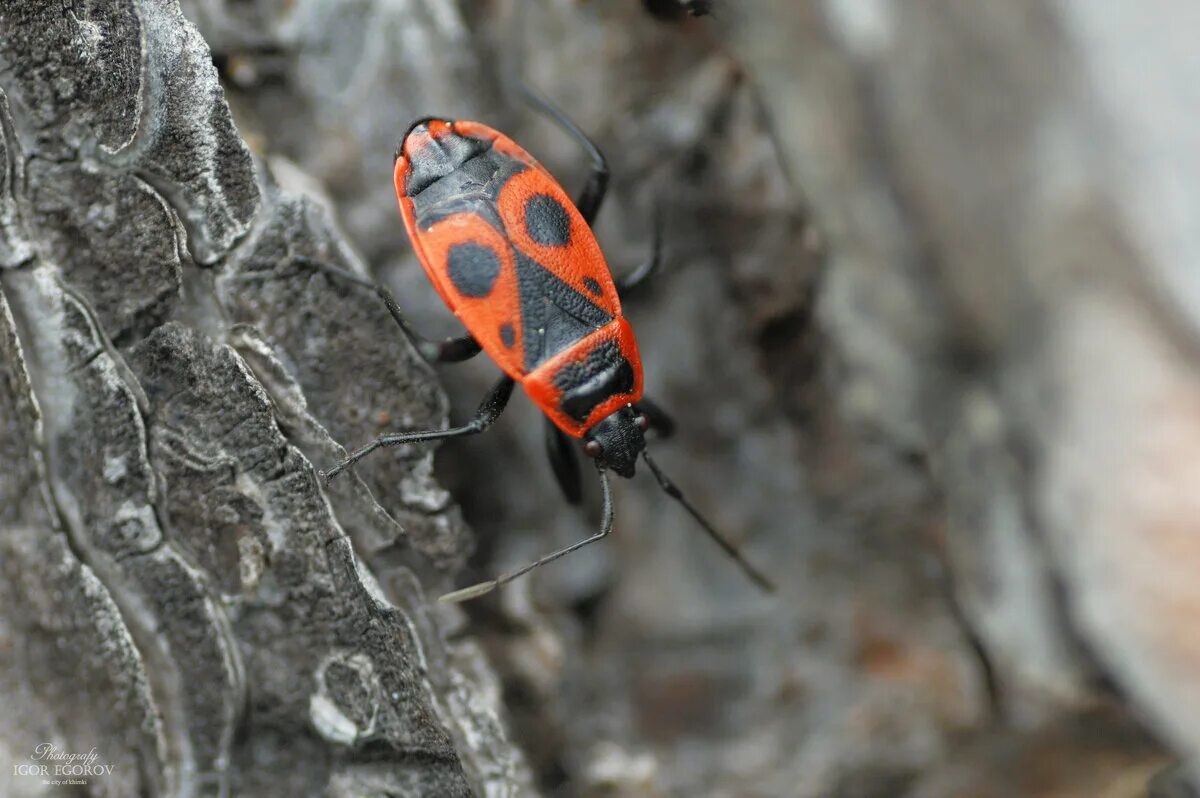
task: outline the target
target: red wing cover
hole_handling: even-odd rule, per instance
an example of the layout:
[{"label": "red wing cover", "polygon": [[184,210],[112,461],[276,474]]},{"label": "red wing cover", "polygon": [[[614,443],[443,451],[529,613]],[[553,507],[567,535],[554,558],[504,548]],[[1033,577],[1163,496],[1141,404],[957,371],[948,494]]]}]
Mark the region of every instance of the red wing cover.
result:
[{"label": "red wing cover", "polygon": [[622,316],[617,290],[594,235],[558,182],[527,152],[505,136],[479,123],[430,119],[417,122],[406,135],[396,161],[394,177],[403,220],[422,265],[441,297],[500,368],[523,384],[529,394],[561,429],[578,437],[606,413],[641,397],[642,373],[632,332]]},{"label": "red wing cover", "polygon": [[591,230],[557,181],[529,154],[505,136],[479,123],[432,120],[417,124],[406,137],[394,173],[404,221],[419,258],[440,295],[484,349],[506,373],[518,379],[575,342],[611,323],[621,314],[620,302],[607,265]]}]

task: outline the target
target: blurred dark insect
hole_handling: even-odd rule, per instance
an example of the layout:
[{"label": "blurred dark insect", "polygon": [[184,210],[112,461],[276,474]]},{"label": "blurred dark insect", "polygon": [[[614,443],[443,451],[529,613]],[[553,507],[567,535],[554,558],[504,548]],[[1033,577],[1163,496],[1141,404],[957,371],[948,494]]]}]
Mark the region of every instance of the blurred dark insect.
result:
[{"label": "blurred dark insect", "polygon": [[689,16],[696,17],[710,15],[713,9],[714,0],[642,0],[643,6],[647,12],[659,20],[668,21],[677,21]]}]

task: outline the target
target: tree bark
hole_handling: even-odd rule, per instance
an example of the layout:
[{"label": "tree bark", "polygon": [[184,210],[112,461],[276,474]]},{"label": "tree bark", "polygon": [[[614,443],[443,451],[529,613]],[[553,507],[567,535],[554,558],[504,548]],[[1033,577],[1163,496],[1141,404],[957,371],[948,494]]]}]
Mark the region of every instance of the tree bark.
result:
[{"label": "tree bark", "polygon": [[[707,18],[654,19],[634,0],[463,2],[395,0],[32,2],[0,2],[0,144],[0,448],[0,753],[9,794],[58,794],[35,776],[8,774],[46,742],[114,765],[85,788],[94,795],[735,795],[904,798],[1188,794],[1187,769],[1163,767],[1200,753],[1196,485],[1200,483],[1198,193],[1194,4],[1159,0],[1131,9],[1061,0],[968,6],[944,1],[718,0]],[[318,268],[323,262],[382,281],[429,336],[458,333],[403,240],[390,179],[395,139],[420,115],[476,119],[513,135],[574,191],[587,166],[575,143],[519,103],[506,75],[519,74],[559,102],[610,157],[614,182],[595,230],[617,274],[649,252],[654,205],[665,215],[667,263],[656,284],[625,302],[646,363],[647,392],[678,417],[675,439],[650,442],[657,459],[697,504],[783,587],[778,597],[761,597],[645,474],[617,486],[616,534],[462,609],[433,606],[428,597],[588,536],[597,518],[594,490],[579,513],[562,503],[544,460],[539,414],[518,399],[487,435],[441,447],[413,446],[374,455],[327,489],[312,471],[384,430],[428,428],[466,417],[497,374],[485,359],[433,372],[418,359],[372,294]]]},{"label": "tree bark", "polygon": [[7,3],[0,24],[4,96],[3,271],[0,301],[4,476],[0,478],[3,738],[6,794],[67,793],[7,764],[63,764],[36,747],[48,743],[65,753],[95,752],[112,774],[86,777],[88,795],[216,795],[515,794],[527,772],[499,722],[496,684],[471,643],[450,644],[420,585],[444,586],[470,548],[460,517],[431,476],[428,450],[392,458],[365,481],[353,477],[323,491],[313,467],[339,458],[338,442],[365,438],[389,417],[408,424],[435,426],[445,421],[445,401],[430,372],[396,336],[391,319],[367,291],[333,282],[310,261],[362,269],[319,202],[279,186],[268,167],[253,158],[234,127],[208,46],[173,1],[106,4]]}]

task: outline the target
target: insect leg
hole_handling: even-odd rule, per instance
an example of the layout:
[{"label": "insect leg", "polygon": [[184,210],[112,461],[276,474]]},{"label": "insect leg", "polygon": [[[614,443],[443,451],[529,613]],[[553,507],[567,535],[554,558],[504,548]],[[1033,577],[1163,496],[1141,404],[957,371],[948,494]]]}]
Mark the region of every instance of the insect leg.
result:
[{"label": "insect leg", "polygon": [[644,397],[634,404],[634,412],[646,416],[649,423],[649,429],[656,431],[661,438],[668,438],[673,434],[675,427],[675,422],[663,408],[650,398]]},{"label": "insect leg", "polygon": [[384,302],[390,314],[421,356],[429,362],[460,362],[472,358],[481,351],[481,347],[471,334],[458,337],[447,338],[440,341],[433,341],[425,337],[415,330],[404,316],[389,291],[381,286],[375,286],[376,293]]},{"label": "insect leg", "polygon": [[321,471],[320,475],[324,481],[329,482],[340,473],[377,449],[383,447],[477,434],[483,432],[501,415],[511,396],[514,386],[514,380],[506,375],[493,388],[482,401],[473,419],[465,425],[446,429],[387,434],[380,437],[353,452],[345,459],[327,471]]},{"label": "insect leg", "polygon": [[506,583],[510,582],[536,568],[555,560],[607,536],[612,530],[614,516],[611,489],[605,471],[598,466],[603,498],[602,522],[600,531],[590,537],[542,557],[535,561],[499,577],[448,593],[439,598],[439,602],[450,603],[460,602],[483,595]]},{"label": "insect leg", "polygon": [[663,491],[681,504],[703,529],[725,552],[738,563],[749,579],[766,592],[776,592],[773,583],[745,559],[737,547],[719,533],[684,496],[682,492],[660,469],[650,457],[647,450],[643,450],[643,458],[653,473]]},{"label": "insect leg", "polygon": [[389,291],[385,288],[354,273],[331,264],[301,256],[293,258],[297,262],[316,267],[327,273],[374,291],[384,303],[394,320],[417,351],[427,362],[459,362],[469,359],[480,352],[481,348],[471,335],[448,338],[441,341],[430,340],[416,331],[405,317]]},{"label": "insect leg", "polygon": [[647,260],[630,272],[614,280],[619,294],[623,299],[631,292],[647,282],[660,268],[662,260],[662,245],[663,217],[661,205],[656,204],[653,219],[653,234],[651,255]]},{"label": "insect leg", "polygon": [[579,464],[571,439],[566,434],[546,418],[545,425],[545,443],[549,459],[556,478],[568,502],[573,505],[578,505],[582,497],[581,475]]},{"label": "insect leg", "polygon": [[555,105],[545,96],[523,81],[518,81],[519,88],[525,100],[536,110],[548,117],[578,142],[588,155],[592,163],[591,170],[587,182],[575,201],[576,206],[586,223],[591,226],[604,200],[610,176],[610,171],[606,159],[594,142],[584,133]]}]

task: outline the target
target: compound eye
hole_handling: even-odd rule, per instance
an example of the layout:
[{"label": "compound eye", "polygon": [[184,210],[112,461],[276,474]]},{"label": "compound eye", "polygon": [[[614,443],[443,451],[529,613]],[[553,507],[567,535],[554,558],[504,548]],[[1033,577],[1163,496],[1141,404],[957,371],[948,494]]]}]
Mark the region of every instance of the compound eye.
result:
[{"label": "compound eye", "polygon": [[635,420],[636,425],[644,432],[648,430],[650,423],[648,417],[644,414],[639,414]]},{"label": "compound eye", "polygon": [[594,459],[599,457],[603,451],[602,445],[597,440],[589,440],[584,446],[584,451],[587,456]]}]

